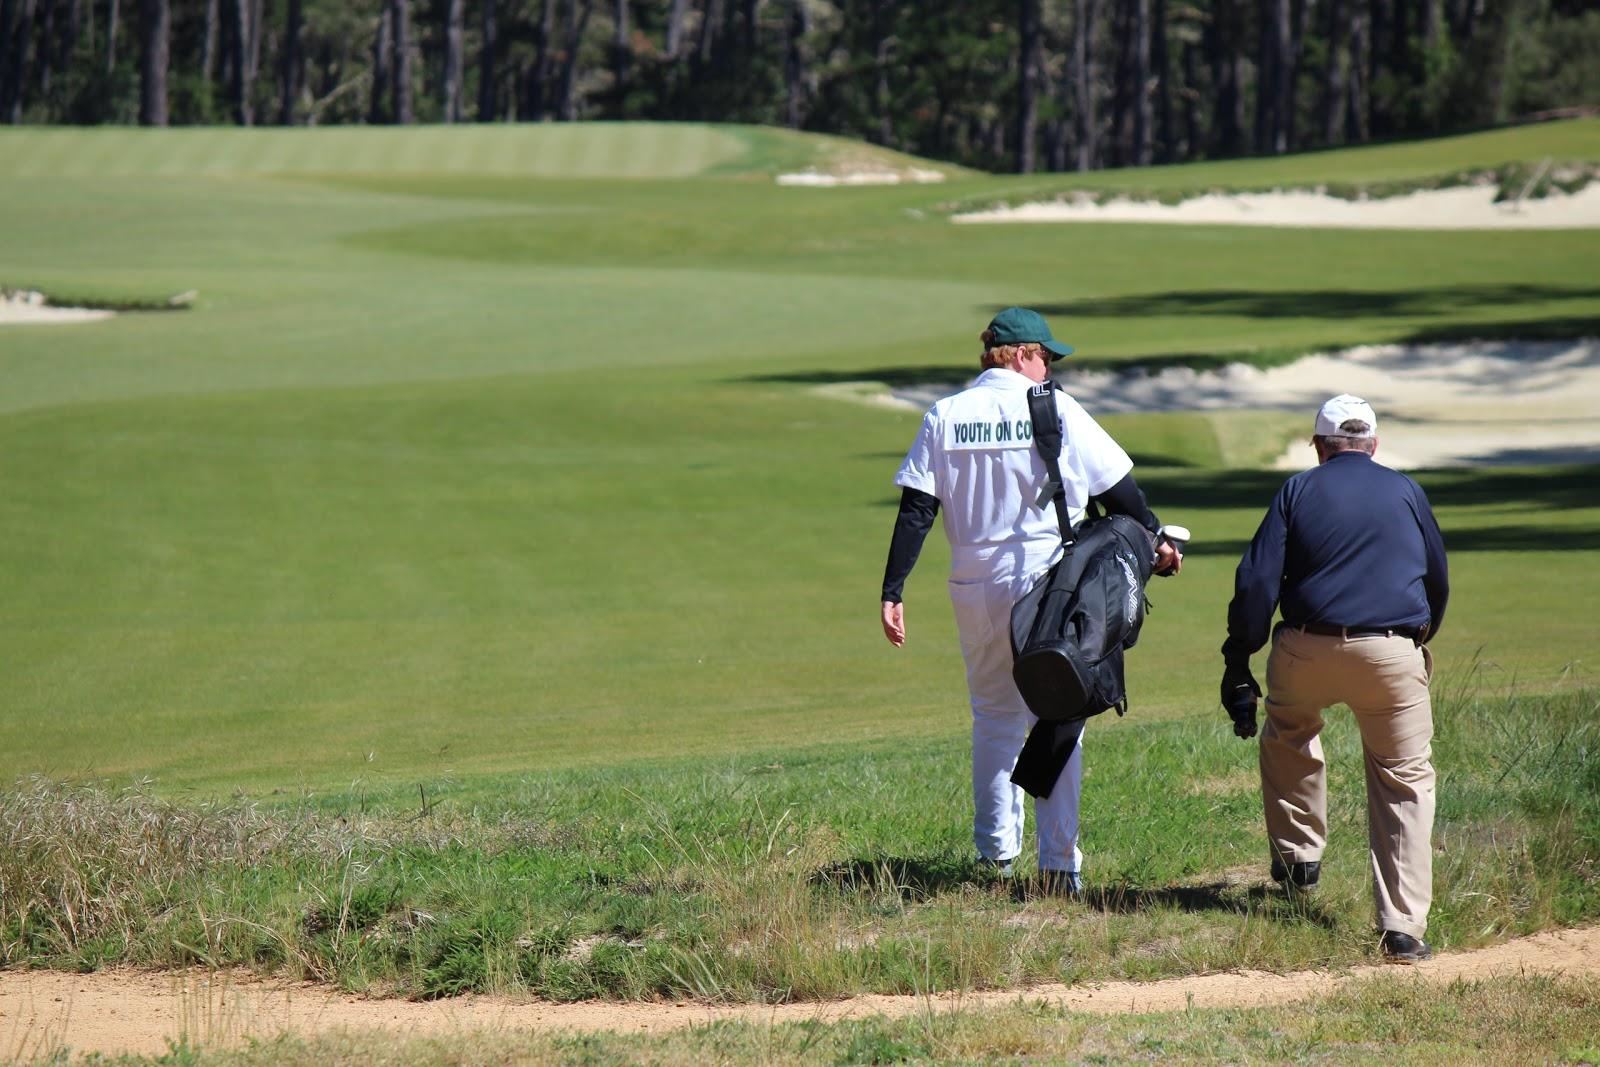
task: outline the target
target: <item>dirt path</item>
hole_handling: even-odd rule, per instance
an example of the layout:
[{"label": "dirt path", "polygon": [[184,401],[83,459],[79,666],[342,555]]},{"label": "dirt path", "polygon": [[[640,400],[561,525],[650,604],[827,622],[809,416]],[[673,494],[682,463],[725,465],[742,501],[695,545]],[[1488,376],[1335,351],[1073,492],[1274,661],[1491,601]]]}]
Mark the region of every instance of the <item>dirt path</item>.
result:
[{"label": "dirt path", "polygon": [[291,1030],[306,1033],[340,1029],[389,1031],[399,1034],[433,1034],[472,1029],[650,1032],[724,1019],[775,1022],[840,1019],[1006,1004],[1022,999],[1052,1002],[1078,1012],[1153,1012],[1285,1002],[1330,992],[1345,984],[1379,974],[1390,980],[1440,982],[1527,973],[1600,975],[1600,927],[1549,932],[1477,950],[1447,954],[1415,967],[1360,966],[1345,972],[1234,972],[1147,982],[1113,982],[1086,986],[1044,985],[1030,989],[927,997],[871,995],[836,1001],[772,1006],[593,1002],[564,1004],[486,996],[431,1002],[362,999],[341,994],[324,986],[263,981],[247,976],[200,972],[66,974],[57,972],[0,972],[0,1059],[22,1058],[66,1045],[76,1052],[159,1053],[181,1035],[200,1043],[230,1043]]}]

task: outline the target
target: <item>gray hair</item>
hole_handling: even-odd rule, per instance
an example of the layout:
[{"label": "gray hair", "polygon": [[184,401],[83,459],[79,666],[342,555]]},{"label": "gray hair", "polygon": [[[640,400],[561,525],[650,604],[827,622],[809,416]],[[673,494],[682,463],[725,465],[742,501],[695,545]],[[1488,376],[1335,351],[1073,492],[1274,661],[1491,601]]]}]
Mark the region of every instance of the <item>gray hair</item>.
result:
[{"label": "gray hair", "polygon": [[1361,419],[1349,419],[1341,423],[1339,427],[1341,433],[1337,435],[1315,435],[1314,440],[1330,453],[1337,453],[1347,451],[1360,451],[1371,455],[1376,449],[1376,438],[1373,434],[1371,425]]}]

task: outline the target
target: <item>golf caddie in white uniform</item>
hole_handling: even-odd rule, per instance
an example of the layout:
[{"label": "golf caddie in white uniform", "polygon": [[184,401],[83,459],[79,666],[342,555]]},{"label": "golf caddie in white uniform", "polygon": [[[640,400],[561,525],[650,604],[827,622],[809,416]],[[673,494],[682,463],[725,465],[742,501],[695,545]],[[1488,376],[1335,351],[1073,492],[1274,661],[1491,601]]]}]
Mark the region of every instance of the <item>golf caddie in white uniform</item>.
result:
[{"label": "golf caddie in white uniform", "polygon": [[[983,333],[982,373],[965,391],[938,401],[928,412],[894,481],[903,491],[882,590],[881,621],[888,640],[898,648],[906,639],[902,589],[935,517],[941,513],[953,556],[949,587],[965,662],[972,713],[974,834],[979,860],[1007,875],[1023,847],[1024,790],[1010,780],[1024,742],[1035,721],[1013,680],[1010,620],[1013,605],[1062,556],[1062,531],[1048,495],[1040,497],[1050,478],[1032,440],[1028,390],[1048,377],[1050,362],[1073,351],[1055,340],[1045,319],[1031,310],[1013,307],[1000,312]],[[1072,525],[1080,525],[1092,497],[1109,513],[1131,515],[1153,533],[1161,528],[1132,477],[1130,457],[1075,400],[1058,390],[1054,394],[1064,433],[1059,463]],[[1036,801],[1040,881],[1048,891],[1080,892],[1079,804],[1083,767],[1081,739],[1049,795]],[[1156,572],[1175,572],[1182,560],[1173,544],[1161,543]]]}]

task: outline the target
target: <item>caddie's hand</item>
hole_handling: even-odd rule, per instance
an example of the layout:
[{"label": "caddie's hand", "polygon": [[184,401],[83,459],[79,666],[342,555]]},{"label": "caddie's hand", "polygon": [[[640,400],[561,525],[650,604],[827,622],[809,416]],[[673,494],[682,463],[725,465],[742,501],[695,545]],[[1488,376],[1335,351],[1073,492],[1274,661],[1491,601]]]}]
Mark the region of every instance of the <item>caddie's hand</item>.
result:
[{"label": "caddie's hand", "polygon": [[902,647],[905,641],[904,611],[903,603],[897,602],[883,601],[881,607],[881,619],[884,632],[890,643],[896,647]]},{"label": "caddie's hand", "polygon": [[1163,539],[1157,543],[1154,573],[1159,576],[1169,576],[1177,574],[1181,568],[1183,558],[1180,549],[1169,540]]},{"label": "caddie's hand", "polygon": [[1247,664],[1229,664],[1225,669],[1220,688],[1221,702],[1233,721],[1235,735],[1243,740],[1253,737],[1257,734],[1257,701],[1261,695],[1261,691]]}]

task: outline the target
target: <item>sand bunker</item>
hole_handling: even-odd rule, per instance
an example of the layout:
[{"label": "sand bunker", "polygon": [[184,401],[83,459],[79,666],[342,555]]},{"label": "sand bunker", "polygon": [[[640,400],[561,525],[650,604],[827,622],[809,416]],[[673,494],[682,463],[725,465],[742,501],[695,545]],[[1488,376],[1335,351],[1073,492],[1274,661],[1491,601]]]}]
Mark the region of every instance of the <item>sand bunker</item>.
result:
[{"label": "sand bunker", "polygon": [[1547,229],[1600,227],[1600,183],[1592,183],[1574,195],[1556,193],[1542,199],[1496,204],[1494,186],[1470,186],[1422,191],[1380,200],[1347,200],[1312,191],[1283,191],[1234,194],[1212,193],[1174,204],[1116,198],[1098,204],[1086,195],[1069,200],[1004,207],[952,216],[956,223],[1007,223],[1100,221],[1310,227],[1443,230],[1464,229]]},{"label": "sand bunker", "polygon": [[45,325],[78,323],[105,319],[115,315],[113,311],[102,309],[59,307],[48,304],[44,295],[36,291],[18,291],[14,292],[0,292],[0,325]]},{"label": "sand bunker", "polygon": [[[1289,365],[1263,370],[1238,363],[1213,372],[1176,367],[1152,374],[1137,370],[1076,372],[1065,368],[1057,380],[1094,415],[1277,408],[1304,415],[1308,439],[1312,414],[1325,398],[1345,391],[1369,399],[1379,415],[1380,459],[1396,468],[1600,461],[1600,339],[1558,342],[1469,342],[1449,344],[1363,346],[1339,352],[1309,356]],[[905,388],[890,393],[891,402],[919,411],[953,389],[946,385]],[[1301,470],[1315,460],[1304,440],[1296,440],[1276,465]]]},{"label": "sand bunker", "polygon": [[903,171],[889,170],[862,170],[837,173],[825,173],[812,170],[777,175],[775,180],[778,185],[818,187],[858,186],[937,183],[945,181],[945,174],[940,171],[913,167]]}]

